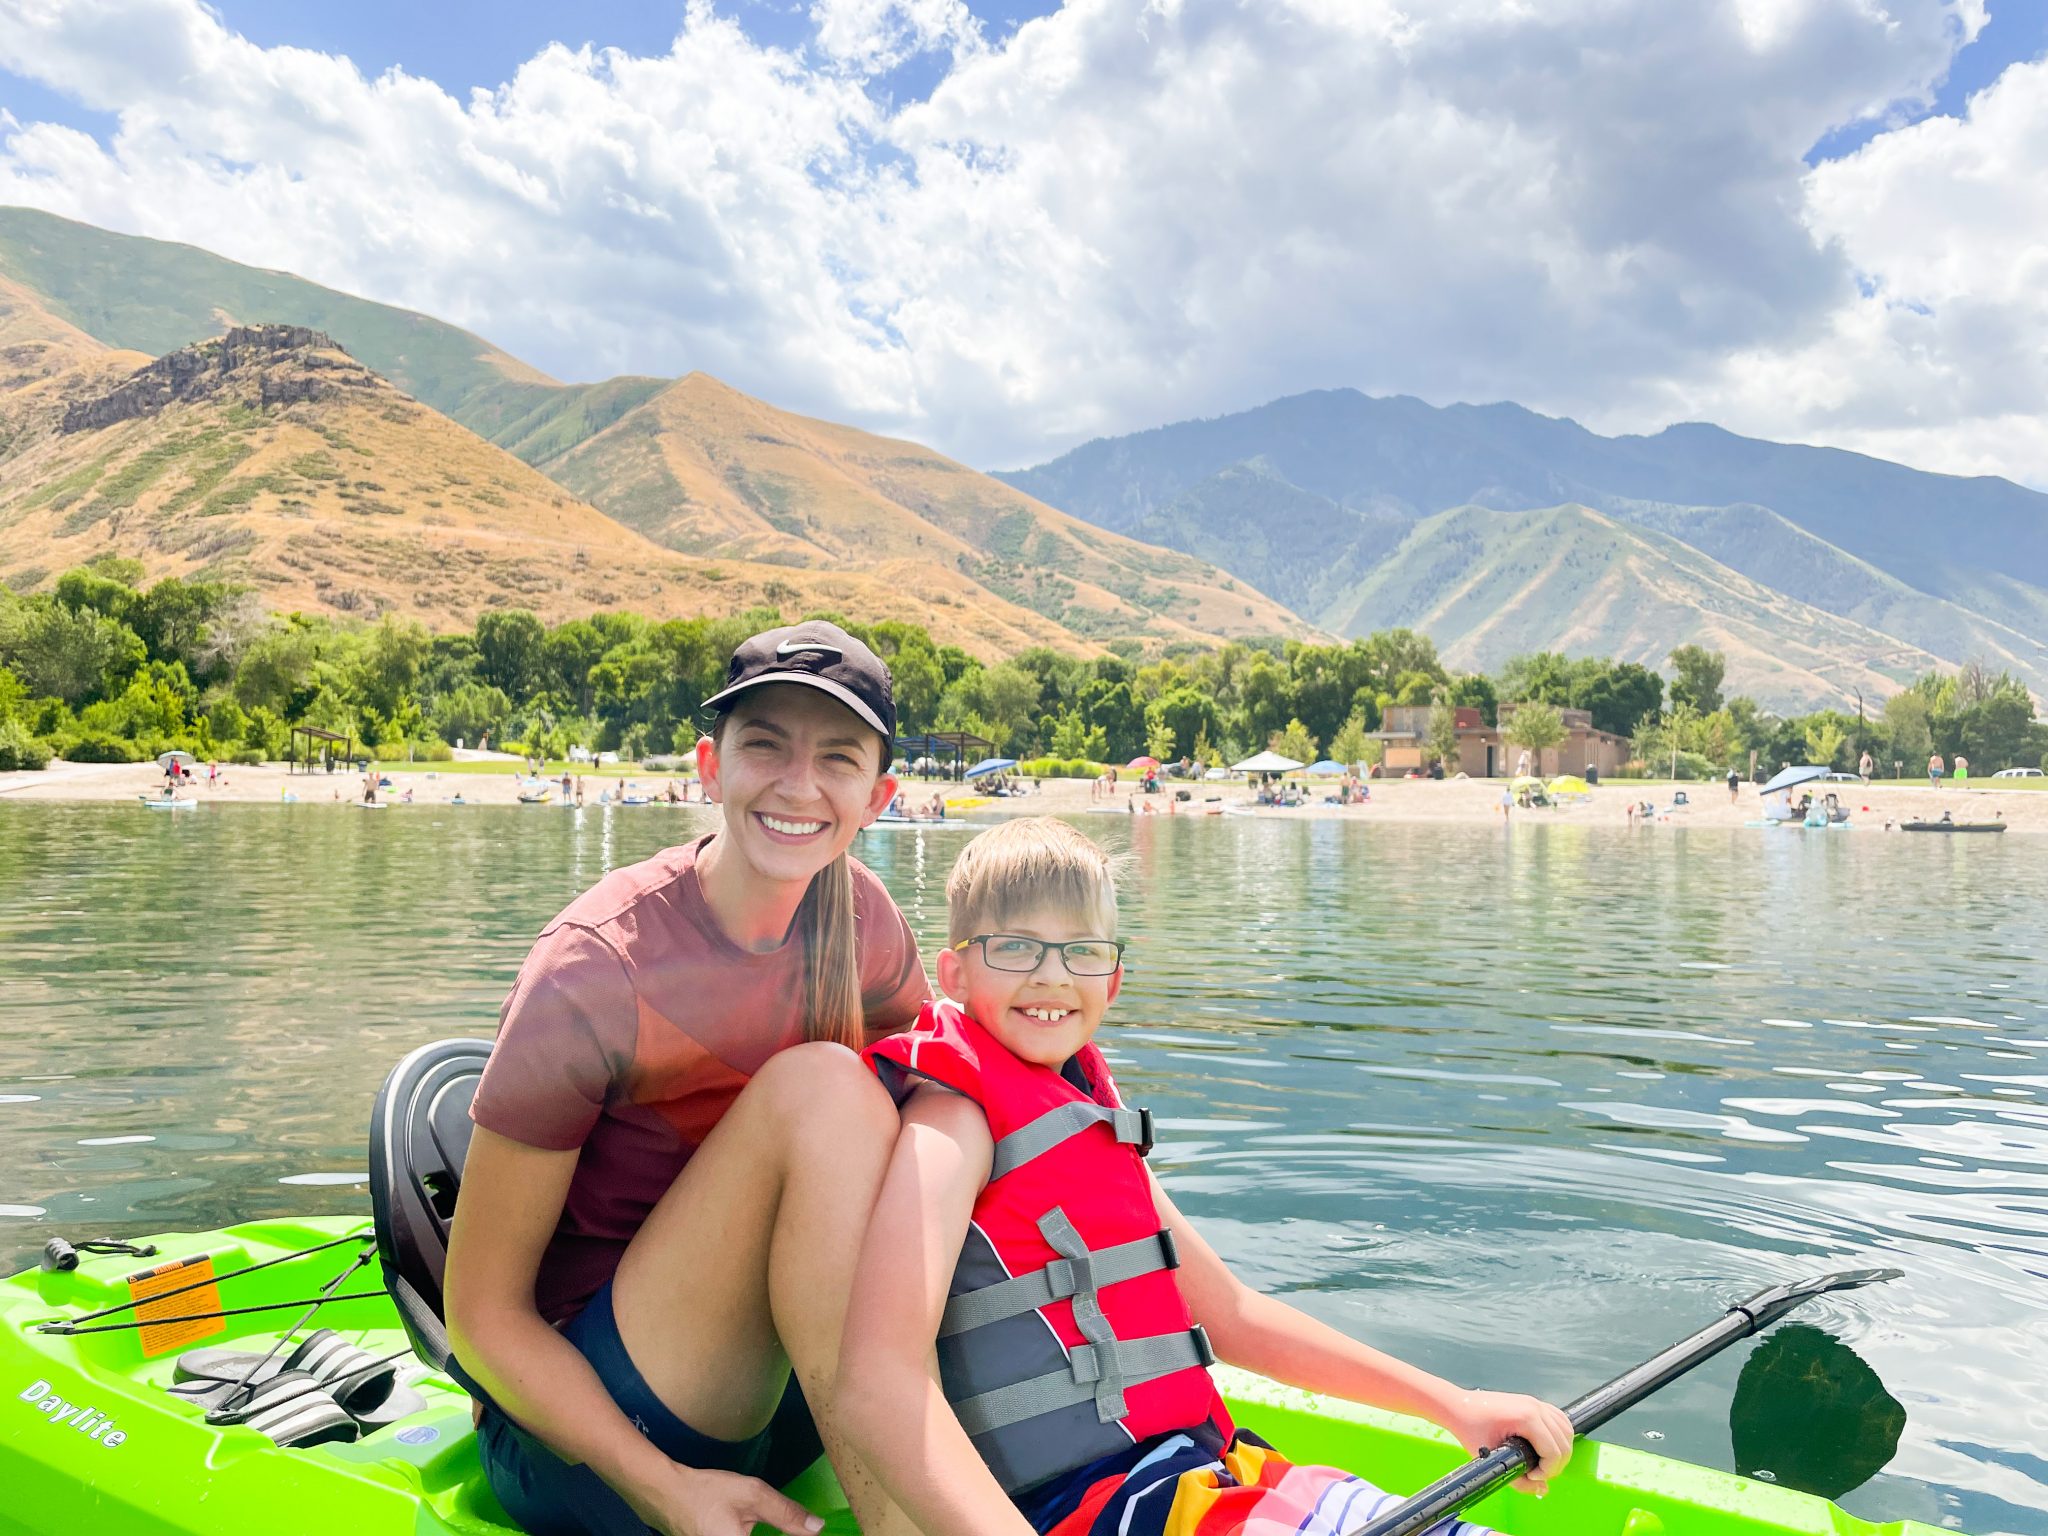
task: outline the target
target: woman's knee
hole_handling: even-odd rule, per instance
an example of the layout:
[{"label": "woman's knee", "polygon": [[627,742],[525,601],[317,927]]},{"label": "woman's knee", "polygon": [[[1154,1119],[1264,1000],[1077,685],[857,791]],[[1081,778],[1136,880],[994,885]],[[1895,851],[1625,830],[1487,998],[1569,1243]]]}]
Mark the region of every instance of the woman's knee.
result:
[{"label": "woman's knee", "polygon": [[756,1098],[756,1106],[792,1131],[828,1130],[834,1136],[885,1141],[893,1139],[897,1123],[895,1106],[881,1083],[855,1052],[835,1042],[818,1041],[800,1044],[775,1054],[753,1077],[743,1097]]}]

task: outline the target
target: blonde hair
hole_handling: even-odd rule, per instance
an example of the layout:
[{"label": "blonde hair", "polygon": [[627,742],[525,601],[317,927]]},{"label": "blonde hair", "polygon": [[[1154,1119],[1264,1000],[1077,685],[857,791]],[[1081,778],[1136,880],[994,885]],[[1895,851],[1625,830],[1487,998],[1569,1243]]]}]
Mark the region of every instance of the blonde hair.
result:
[{"label": "blonde hair", "polygon": [[[804,1037],[806,1041],[833,1041],[857,1051],[869,1044],[860,980],[857,944],[857,916],[849,856],[843,852],[812,877],[798,910],[793,931],[804,955]],[[708,733],[722,747],[722,733],[730,718],[730,710],[719,712]],[[877,776],[888,769],[887,750],[884,744]]]},{"label": "blonde hair", "polygon": [[1114,937],[1116,915],[1114,862],[1108,853],[1067,823],[1045,815],[1008,821],[974,837],[961,852],[946,883],[950,943],[956,945],[981,932],[989,931],[1017,914],[1050,909],[1100,917],[1106,927],[1102,937]]}]

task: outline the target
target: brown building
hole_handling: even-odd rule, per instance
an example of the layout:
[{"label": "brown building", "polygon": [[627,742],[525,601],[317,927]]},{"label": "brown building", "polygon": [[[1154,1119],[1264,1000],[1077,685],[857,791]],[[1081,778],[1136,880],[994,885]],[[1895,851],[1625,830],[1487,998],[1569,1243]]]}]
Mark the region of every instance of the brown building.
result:
[{"label": "brown building", "polygon": [[[1559,711],[1567,734],[1560,745],[1531,754],[1529,771],[1545,778],[1562,773],[1583,774],[1589,766],[1605,778],[1619,774],[1629,755],[1629,738],[1594,728],[1589,711],[1567,708]],[[1456,723],[1456,751],[1445,766],[1447,774],[1463,773],[1469,777],[1507,777],[1518,771],[1522,749],[1504,742],[1500,728],[1485,725],[1478,706],[1457,706],[1454,711]],[[1431,705],[1389,707],[1379,731],[1370,734],[1384,744],[1382,774],[1398,777],[1411,770],[1421,772],[1429,761],[1428,730]],[[1498,711],[1502,727],[1511,719],[1516,706],[1504,703]]]}]

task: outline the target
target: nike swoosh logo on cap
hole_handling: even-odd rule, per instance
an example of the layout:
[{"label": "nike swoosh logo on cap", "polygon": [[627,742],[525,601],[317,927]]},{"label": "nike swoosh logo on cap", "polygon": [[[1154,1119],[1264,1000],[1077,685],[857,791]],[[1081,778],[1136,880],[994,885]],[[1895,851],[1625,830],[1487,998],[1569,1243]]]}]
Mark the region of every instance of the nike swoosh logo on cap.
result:
[{"label": "nike swoosh logo on cap", "polygon": [[776,655],[783,657],[810,652],[817,652],[841,658],[843,654],[840,648],[821,642],[783,642],[778,645]]}]

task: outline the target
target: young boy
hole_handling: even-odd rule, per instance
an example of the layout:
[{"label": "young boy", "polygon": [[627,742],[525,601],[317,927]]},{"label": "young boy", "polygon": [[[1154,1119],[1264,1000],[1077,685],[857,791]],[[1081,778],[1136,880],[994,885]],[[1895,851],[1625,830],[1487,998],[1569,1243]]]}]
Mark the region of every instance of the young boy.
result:
[{"label": "young boy", "polygon": [[[1399,1501],[1331,1468],[1296,1468],[1232,1425],[1206,1367],[1217,1358],[1304,1388],[1434,1419],[1474,1450],[1521,1434],[1543,1458],[1524,1485],[1538,1492],[1568,1459],[1573,1434],[1562,1411],[1529,1397],[1468,1391],[1379,1353],[1240,1283],[1159,1188],[1141,1160],[1150,1144],[1150,1116],[1123,1105],[1093,1038],[1122,981],[1112,871],[1107,855],[1067,823],[1030,817],[982,833],[965,848],[947,884],[951,935],[937,974],[948,1001],[928,1005],[915,1028],[870,1047],[867,1058],[902,1104],[902,1130],[859,1260],[838,1375],[843,1420],[858,1452],[926,1536],[1220,1536],[1245,1530],[1336,1534]],[[1453,1521],[1438,1529],[1477,1534],[1480,1528]]]}]

